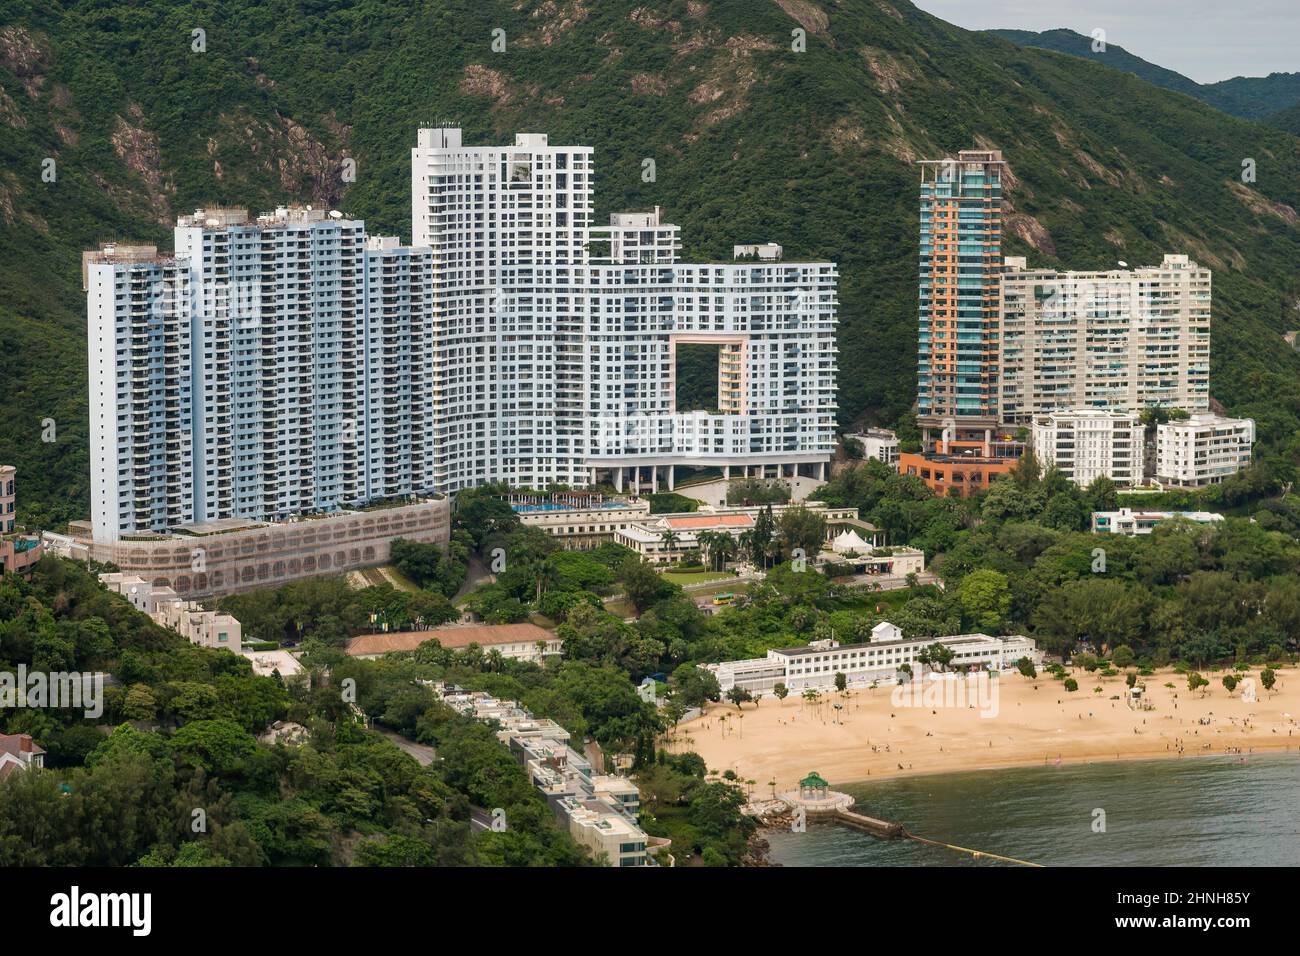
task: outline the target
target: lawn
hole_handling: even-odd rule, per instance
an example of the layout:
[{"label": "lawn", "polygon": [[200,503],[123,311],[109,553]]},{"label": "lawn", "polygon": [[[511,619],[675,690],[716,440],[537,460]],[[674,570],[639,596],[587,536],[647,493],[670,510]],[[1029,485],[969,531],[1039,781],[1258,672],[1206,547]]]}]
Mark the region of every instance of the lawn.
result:
[{"label": "lawn", "polygon": [[606,611],[619,617],[624,620],[637,616],[635,605],[625,597],[621,597],[616,600],[604,602],[604,607]]}]

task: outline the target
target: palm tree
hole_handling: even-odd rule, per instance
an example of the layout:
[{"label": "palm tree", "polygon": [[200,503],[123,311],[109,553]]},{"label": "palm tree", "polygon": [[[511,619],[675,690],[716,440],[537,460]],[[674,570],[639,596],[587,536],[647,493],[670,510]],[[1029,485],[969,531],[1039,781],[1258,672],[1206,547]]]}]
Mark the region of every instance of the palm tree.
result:
[{"label": "palm tree", "polygon": [[756,537],[752,530],[748,530],[741,533],[738,537],[737,542],[740,550],[748,556],[751,562],[756,565],[758,563],[754,554],[755,551]]},{"label": "palm tree", "polygon": [[711,556],[716,554],[719,559],[719,571],[725,570],[726,564],[737,554],[737,544],[736,539],[726,532],[717,532],[710,549]]},{"label": "palm tree", "polygon": [[662,544],[666,550],[671,551],[678,541],[678,534],[670,527],[664,530],[660,535]]},{"label": "palm tree", "polygon": [[717,543],[719,532],[709,531],[701,531],[696,536],[697,542],[702,552],[706,555],[711,566],[714,562],[715,550]]},{"label": "palm tree", "polygon": [[536,596],[535,603],[539,604],[545,590],[556,583],[557,577],[555,570],[549,561],[543,560],[537,564],[534,574],[536,585]]}]

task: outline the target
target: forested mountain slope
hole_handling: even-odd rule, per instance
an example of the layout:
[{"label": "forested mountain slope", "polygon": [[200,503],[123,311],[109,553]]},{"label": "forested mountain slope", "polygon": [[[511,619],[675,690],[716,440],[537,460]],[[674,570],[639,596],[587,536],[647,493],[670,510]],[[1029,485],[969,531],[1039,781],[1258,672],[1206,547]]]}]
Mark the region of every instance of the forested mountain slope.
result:
[{"label": "forested mountain slope", "polygon": [[1065,29],[1037,32],[1009,29],[987,31],[1023,46],[1037,47],[1084,57],[1136,75],[1155,85],[1190,95],[1235,116],[1259,119],[1300,103],[1300,73],[1274,73],[1261,77],[1235,77],[1213,83],[1199,83],[1183,75],[1145,60],[1110,42],[1095,51],[1093,38]]}]

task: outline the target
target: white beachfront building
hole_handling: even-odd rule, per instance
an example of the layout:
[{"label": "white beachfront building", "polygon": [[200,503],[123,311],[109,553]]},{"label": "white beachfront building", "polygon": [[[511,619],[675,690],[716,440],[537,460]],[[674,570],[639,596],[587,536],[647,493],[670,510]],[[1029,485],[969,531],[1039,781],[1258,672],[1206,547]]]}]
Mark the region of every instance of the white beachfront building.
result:
[{"label": "white beachfront building", "polygon": [[723,694],[737,686],[754,693],[770,694],[778,682],[796,694],[802,690],[834,688],[836,674],[843,674],[850,688],[893,682],[903,664],[911,665],[914,677],[920,677],[923,666],[917,662],[917,654],[937,642],[954,651],[948,669],[1003,670],[1014,667],[1021,658],[1027,657],[1038,667],[1044,657],[1032,639],[1022,636],[992,636],[978,633],[945,637],[924,637],[904,638],[900,629],[891,623],[882,622],[873,627],[870,641],[859,644],[841,644],[835,641],[816,641],[802,647],[771,649],[765,657],[705,665],[717,678]]}]

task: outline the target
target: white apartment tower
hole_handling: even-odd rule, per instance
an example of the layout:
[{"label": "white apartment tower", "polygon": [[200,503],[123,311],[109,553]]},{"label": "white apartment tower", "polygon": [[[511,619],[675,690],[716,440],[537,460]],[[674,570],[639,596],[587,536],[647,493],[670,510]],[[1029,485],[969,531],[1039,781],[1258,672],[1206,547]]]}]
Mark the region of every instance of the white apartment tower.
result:
[{"label": "white apartment tower", "polygon": [[203,209],[179,219],[175,232],[175,253],[189,263],[193,293],[190,333],[193,353],[204,361],[194,367],[194,467],[196,476],[195,521],[226,517],[277,518],[334,507],[340,501],[361,498],[356,435],[358,416],[360,311],[363,307],[363,223],[308,208],[281,208],[252,220],[245,209]]},{"label": "white apartment tower", "polygon": [[412,156],[412,244],[432,249],[434,346],[432,396],[436,419],[432,484],[451,491],[495,480],[539,486],[554,482],[586,484],[582,461],[582,337],[586,322],[582,269],[592,212],[591,147],[551,147],[545,134],[519,134],[513,147],[463,147],[460,129],[421,129]]},{"label": "white apartment tower", "polygon": [[[466,147],[457,128],[420,129],[412,158],[414,244],[434,250],[435,401],[438,405],[434,486],[451,492],[492,479],[539,487],[553,481],[581,485],[610,481],[620,488],[655,490],[672,485],[675,466],[717,466],[774,475],[823,468],[834,448],[836,268],[832,263],[739,262],[701,265],[680,263],[678,231],[655,212],[614,214],[608,227],[591,227],[593,172],[590,147],[554,147],[543,134],[519,134],[508,147]],[[678,345],[717,346],[719,371],[717,408],[688,410],[676,408],[675,371]]]},{"label": "white apartment tower", "polygon": [[1183,255],[1166,255],[1159,266],[1101,272],[1062,272],[1026,269],[1024,257],[1008,257],[1001,278],[1000,405],[1004,422],[1028,425],[1035,417],[1065,408],[1091,407],[1135,410],[1150,406],[1183,408],[1191,412],[1208,410],[1210,341],[1211,273]]},{"label": "white apartment tower", "polygon": [[91,455],[91,491],[95,537],[114,541],[122,534],[193,521],[195,476],[192,449],[192,372],[190,322],[191,283],[187,262],[142,249],[127,260],[114,253],[86,262]]},{"label": "white apartment tower", "polygon": [[1143,477],[1144,451],[1144,429],[1138,413],[1119,410],[1080,408],[1054,412],[1036,419],[1031,429],[1031,442],[1035,454],[1044,466],[1054,466],[1078,485],[1086,486],[1099,477],[1106,477],[1121,485],[1140,484]]}]

